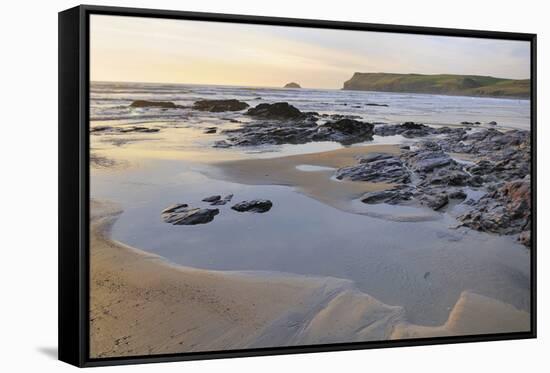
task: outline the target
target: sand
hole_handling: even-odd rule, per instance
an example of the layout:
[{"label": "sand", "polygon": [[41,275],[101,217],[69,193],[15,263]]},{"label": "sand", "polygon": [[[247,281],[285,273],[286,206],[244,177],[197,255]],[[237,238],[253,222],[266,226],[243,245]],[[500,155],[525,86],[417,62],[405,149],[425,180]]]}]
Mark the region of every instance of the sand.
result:
[{"label": "sand", "polygon": [[[280,157],[276,158],[235,160],[213,163],[216,168],[210,176],[217,178],[246,184],[259,185],[282,185],[295,187],[299,191],[322,202],[341,209],[347,210],[346,203],[361,196],[366,192],[377,191],[392,188],[392,184],[384,183],[358,182],[342,180],[337,180],[331,177],[336,169],[357,164],[357,157],[372,152],[381,152],[395,154],[399,154],[400,150],[397,145],[370,145],[366,146],[355,146],[329,151]],[[319,171],[303,171],[296,167],[305,166],[317,166],[333,168]]]},{"label": "sand", "polygon": [[495,300],[467,292],[463,293],[446,323],[439,327],[426,327],[407,324],[402,307],[387,305],[356,289],[351,281],[333,278],[311,277],[274,273],[209,271],[174,265],[160,257],[125,245],[110,238],[110,229],[122,210],[111,203],[93,200],[91,204],[90,289],[90,354],[91,358],[222,350],[232,349],[376,340],[442,335],[472,334],[529,330],[529,314]]}]

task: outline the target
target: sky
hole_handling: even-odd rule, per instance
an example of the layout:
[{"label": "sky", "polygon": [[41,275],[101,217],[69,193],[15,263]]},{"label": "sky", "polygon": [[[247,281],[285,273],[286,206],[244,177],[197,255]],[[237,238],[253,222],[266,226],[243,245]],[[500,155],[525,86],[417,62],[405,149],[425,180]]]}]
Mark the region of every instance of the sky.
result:
[{"label": "sky", "polygon": [[90,26],[90,60],[92,81],[147,82],[280,87],[289,82],[298,82],[302,87],[338,89],[356,72],[368,72],[487,75],[506,78],[525,79],[530,77],[530,54],[528,42],[469,38],[322,29],[147,18],[92,15]]}]

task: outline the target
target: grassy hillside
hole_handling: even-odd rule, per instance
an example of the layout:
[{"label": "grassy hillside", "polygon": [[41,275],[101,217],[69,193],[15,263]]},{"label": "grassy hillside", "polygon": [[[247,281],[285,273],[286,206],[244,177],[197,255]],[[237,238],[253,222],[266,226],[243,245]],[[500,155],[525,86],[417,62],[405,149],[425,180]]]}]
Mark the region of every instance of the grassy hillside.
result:
[{"label": "grassy hillside", "polygon": [[530,79],[521,80],[505,79],[486,76],[441,74],[437,75],[409,74],[371,73],[355,73],[352,78],[344,83],[343,89],[348,90],[367,90],[372,91],[395,92],[423,93],[457,95],[476,96],[530,98]]}]

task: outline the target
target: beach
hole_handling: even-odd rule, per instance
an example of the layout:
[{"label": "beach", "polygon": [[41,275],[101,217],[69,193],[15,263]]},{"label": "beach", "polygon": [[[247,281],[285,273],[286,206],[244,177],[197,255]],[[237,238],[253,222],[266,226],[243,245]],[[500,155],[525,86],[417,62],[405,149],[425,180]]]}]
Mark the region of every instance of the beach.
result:
[{"label": "beach", "polygon": [[448,320],[443,326],[427,327],[407,324],[401,307],[387,305],[356,289],[350,281],[333,278],[308,277],[269,273],[254,274],[200,270],[171,264],[163,258],[114,241],[109,237],[111,226],[121,212],[119,208],[108,202],[92,201],[91,209],[90,355],[95,358],[102,357],[127,356],[264,347],[292,346],[325,343],[333,343],[489,333],[499,332],[505,322],[508,331],[524,331],[529,329],[529,314],[496,300],[466,292],[461,295]]},{"label": "beach", "polygon": [[525,331],[530,330],[530,137],[528,129],[528,102],[504,99],[348,91],[125,83],[93,83],[91,94],[91,129],[90,356],[111,357],[448,336]]}]

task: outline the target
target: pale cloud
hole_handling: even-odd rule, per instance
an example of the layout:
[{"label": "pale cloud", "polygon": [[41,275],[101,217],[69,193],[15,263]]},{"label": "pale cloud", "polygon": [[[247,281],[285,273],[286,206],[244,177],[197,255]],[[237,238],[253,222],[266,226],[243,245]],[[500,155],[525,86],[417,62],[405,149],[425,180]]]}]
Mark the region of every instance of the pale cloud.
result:
[{"label": "pale cloud", "polygon": [[529,78],[529,46],[527,42],[401,34],[239,24],[93,15],[91,19],[91,80],[156,82],[266,86],[280,86],[289,81],[298,81],[304,87],[339,88],[354,72],[437,73],[472,74],[516,78]]}]

